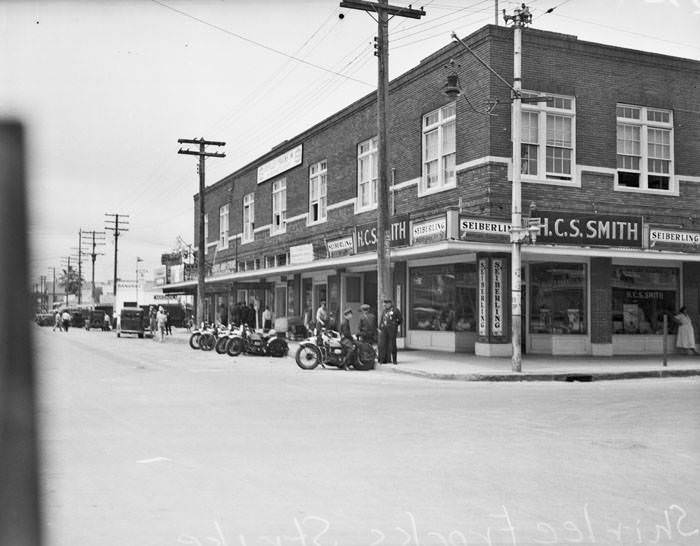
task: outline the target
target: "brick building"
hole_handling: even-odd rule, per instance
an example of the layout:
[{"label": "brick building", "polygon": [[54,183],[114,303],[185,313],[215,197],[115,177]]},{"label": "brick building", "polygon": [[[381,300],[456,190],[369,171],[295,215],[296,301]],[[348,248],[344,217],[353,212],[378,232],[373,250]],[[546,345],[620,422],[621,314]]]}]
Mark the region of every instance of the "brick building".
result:
[{"label": "brick building", "polygon": [[[535,244],[523,245],[523,350],[530,353],[611,355],[662,352],[663,315],[686,304],[697,326],[700,308],[700,62],[581,41],[572,36],[527,29],[523,33],[523,96],[547,99],[523,104],[522,135],[523,213],[539,219],[540,233]],[[390,140],[393,295],[406,318],[401,338],[405,346],[498,355],[510,354],[510,275],[511,139],[510,90],[457,43],[435,52],[390,84]],[[207,316],[226,320],[234,302],[244,301],[271,308],[278,328],[286,329],[325,299],[335,314],[342,308],[376,303],[376,101],[374,92],[206,188],[207,260],[212,267],[207,280]],[[508,81],[512,81],[513,30],[489,24],[465,39],[472,49]],[[461,83],[462,96],[453,100],[441,93],[452,58]],[[195,280],[169,284],[166,290],[195,292]],[[492,116],[486,113],[488,100],[499,99]],[[195,241],[198,205],[195,197]]]}]

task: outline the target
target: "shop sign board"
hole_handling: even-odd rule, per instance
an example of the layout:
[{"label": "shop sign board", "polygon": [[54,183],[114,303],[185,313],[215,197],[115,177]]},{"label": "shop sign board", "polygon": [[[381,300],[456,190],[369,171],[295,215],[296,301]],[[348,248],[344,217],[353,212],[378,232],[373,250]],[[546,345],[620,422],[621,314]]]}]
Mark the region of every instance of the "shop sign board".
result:
[{"label": "shop sign board", "polygon": [[174,266],[182,264],[182,254],[178,251],[179,252],[166,253],[161,255],[161,265],[168,266]]},{"label": "shop sign board", "polygon": [[[357,245],[357,253],[364,252],[376,251],[377,247],[377,224],[375,222],[355,227],[355,237]],[[408,244],[408,215],[394,217],[391,219],[390,226],[391,233],[390,246],[393,247],[404,246]]]},{"label": "shop sign board", "polygon": [[184,265],[170,266],[170,277],[171,283],[176,283],[184,281]]},{"label": "shop sign board", "polygon": [[313,244],[310,243],[302,245],[298,245],[290,247],[290,265],[312,262],[314,259]]},{"label": "shop sign board", "polygon": [[155,285],[160,286],[166,284],[167,274],[167,270],[166,266],[158,266],[153,269],[153,278]]},{"label": "shop sign board", "polygon": [[224,261],[222,262],[214,263],[212,267],[212,274],[213,276],[226,274],[231,273],[236,271],[236,259]]},{"label": "shop sign board", "polygon": [[653,248],[671,248],[681,250],[700,251],[700,232],[695,232],[680,230],[657,228],[650,228],[649,233],[649,246]]},{"label": "shop sign board", "polygon": [[257,170],[257,183],[259,184],[292,168],[301,164],[303,155],[303,145],[301,144],[294,148],[275,158],[259,166]]},{"label": "shop sign board", "polygon": [[538,211],[531,217],[540,219],[540,229],[537,239],[537,243],[546,243],[588,246],[627,247],[642,248],[642,218],[633,216],[586,214],[580,214],[565,212],[544,212]]},{"label": "shop sign board", "polygon": [[447,227],[447,219],[445,215],[428,220],[413,223],[411,231],[413,245],[431,243],[441,241],[446,239]]},{"label": "shop sign board", "polygon": [[466,240],[493,239],[494,237],[509,240],[511,221],[463,216],[459,216],[459,236],[460,240]]},{"label": "shop sign board", "polygon": [[479,336],[488,336],[488,312],[487,310],[489,298],[488,299],[489,292],[488,288],[489,280],[489,262],[488,258],[481,258],[479,261],[478,277],[479,289],[479,302],[478,311],[479,315],[478,320]]},{"label": "shop sign board", "polygon": [[327,247],[328,257],[331,258],[350,255],[354,253],[354,239],[352,235],[348,235],[348,236],[330,241],[327,241]]},{"label": "shop sign board", "polygon": [[493,258],[491,262],[491,277],[492,283],[491,287],[492,297],[491,320],[491,333],[495,336],[500,336],[504,335],[504,283],[505,261],[501,258]]}]

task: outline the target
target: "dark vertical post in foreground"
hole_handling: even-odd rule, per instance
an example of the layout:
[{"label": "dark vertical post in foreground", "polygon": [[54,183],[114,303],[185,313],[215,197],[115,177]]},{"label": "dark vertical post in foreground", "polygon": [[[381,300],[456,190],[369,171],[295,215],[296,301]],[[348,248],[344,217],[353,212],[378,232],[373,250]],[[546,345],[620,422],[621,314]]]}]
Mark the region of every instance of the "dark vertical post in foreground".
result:
[{"label": "dark vertical post in foreground", "polygon": [[34,375],[31,343],[30,300],[27,288],[28,270],[24,150],[23,128],[18,122],[0,123],[0,437],[0,544],[16,546],[40,545],[41,538],[38,486],[38,458],[34,387]]}]

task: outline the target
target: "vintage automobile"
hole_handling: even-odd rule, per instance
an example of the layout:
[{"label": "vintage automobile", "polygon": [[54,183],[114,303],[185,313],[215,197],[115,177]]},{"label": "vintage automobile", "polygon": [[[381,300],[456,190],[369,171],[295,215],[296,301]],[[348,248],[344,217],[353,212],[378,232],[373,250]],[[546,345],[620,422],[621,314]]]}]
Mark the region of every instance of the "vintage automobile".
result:
[{"label": "vintage automobile", "polygon": [[99,329],[105,331],[110,330],[110,326],[109,321],[105,321],[105,312],[100,310],[93,310],[88,312],[85,323],[85,329],[89,331],[91,329]]},{"label": "vintage automobile", "polygon": [[149,328],[148,317],[142,308],[130,308],[126,307],[121,310],[120,317],[119,326],[117,330],[117,337],[121,337],[122,334],[126,334],[137,335],[140,339],[147,335],[150,336],[152,335]]}]

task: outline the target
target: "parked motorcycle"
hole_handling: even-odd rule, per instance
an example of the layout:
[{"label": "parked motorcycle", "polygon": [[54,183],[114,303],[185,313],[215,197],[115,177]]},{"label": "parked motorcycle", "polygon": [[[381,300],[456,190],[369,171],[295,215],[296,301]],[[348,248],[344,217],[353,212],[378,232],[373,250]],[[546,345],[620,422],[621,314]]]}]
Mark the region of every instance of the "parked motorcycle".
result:
[{"label": "parked motorcycle", "polygon": [[231,337],[228,343],[227,352],[229,356],[237,356],[242,353],[265,356],[282,357],[288,354],[289,348],[285,339],[277,336],[276,332],[273,330],[266,332],[254,330],[247,325],[243,325],[238,332]]},{"label": "parked motorcycle", "polygon": [[203,322],[198,329],[193,329],[189,339],[189,344],[192,349],[196,350],[200,349],[199,341],[203,331],[208,328],[208,324],[205,322]]},{"label": "parked motorcycle", "polygon": [[190,346],[194,349],[198,348],[204,351],[210,351],[214,349],[219,336],[219,332],[217,326],[212,326],[207,323],[203,323],[202,328],[193,332],[190,337]]},{"label": "parked motorcycle", "polygon": [[[338,368],[342,367],[343,359],[343,348],[339,332],[331,330],[322,330],[321,335],[322,343],[320,347],[315,335],[301,342],[295,357],[297,365],[304,370],[310,370],[316,368],[319,364],[323,367],[329,366]],[[377,355],[372,345],[368,343],[354,338],[355,351],[348,364],[357,370],[365,371],[374,368]]]}]

